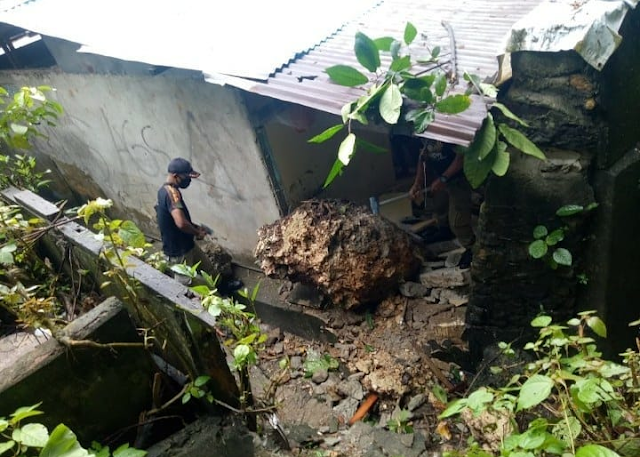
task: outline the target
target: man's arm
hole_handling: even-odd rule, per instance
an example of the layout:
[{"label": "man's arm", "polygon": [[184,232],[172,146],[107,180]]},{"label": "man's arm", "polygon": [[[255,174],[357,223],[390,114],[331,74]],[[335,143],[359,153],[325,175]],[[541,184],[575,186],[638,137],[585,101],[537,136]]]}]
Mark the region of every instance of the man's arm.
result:
[{"label": "man's arm", "polygon": [[188,234],[196,236],[197,238],[202,239],[206,234],[205,230],[201,227],[192,223],[187,219],[183,210],[179,208],[173,208],[171,212],[172,217],[177,227],[182,231]]},{"label": "man's arm", "polygon": [[421,200],[420,193],[423,188],[425,180],[424,172],[425,173],[423,162],[422,153],[419,157],[416,169],[416,176],[413,184],[409,191],[410,196],[412,200],[416,201]]},{"label": "man's arm", "polygon": [[462,170],[463,166],[464,159],[462,154],[456,152],[455,157],[447,169],[442,173],[441,177],[443,177],[445,181],[439,179],[434,179],[431,184],[430,191],[434,194],[446,187],[446,181],[455,175]]}]

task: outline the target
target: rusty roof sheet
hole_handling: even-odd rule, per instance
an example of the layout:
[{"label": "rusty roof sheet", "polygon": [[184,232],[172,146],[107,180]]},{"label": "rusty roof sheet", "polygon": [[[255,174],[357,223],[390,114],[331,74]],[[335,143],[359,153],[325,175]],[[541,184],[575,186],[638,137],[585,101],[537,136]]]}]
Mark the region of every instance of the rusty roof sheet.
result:
[{"label": "rusty roof sheet", "polygon": [[[407,20],[416,26],[419,34],[410,48],[412,56],[428,55],[429,49],[439,45],[446,70],[455,68],[459,81],[465,71],[487,79],[493,77],[498,71],[497,55],[501,44],[514,23],[534,9],[543,0],[385,0],[359,18],[351,22],[317,46],[294,60],[264,81],[253,81],[223,78],[224,82],[251,92],[339,115],[342,106],[362,94],[363,89],[342,87],[331,82],[323,69],[340,63],[359,67],[353,49],[355,33],[359,30],[372,38],[387,36],[402,39]],[[467,146],[486,116],[485,104],[476,96],[470,109],[458,115],[437,115],[436,120],[422,136]],[[451,43],[451,37],[443,23],[450,25],[455,43],[455,51]],[[207,79],[211,82],[221,82],[219,76],[212,75]]]}]

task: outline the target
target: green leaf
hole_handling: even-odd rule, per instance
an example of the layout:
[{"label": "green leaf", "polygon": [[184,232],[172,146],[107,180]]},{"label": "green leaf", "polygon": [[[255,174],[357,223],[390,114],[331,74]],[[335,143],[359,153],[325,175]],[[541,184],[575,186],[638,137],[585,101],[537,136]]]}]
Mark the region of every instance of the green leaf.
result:
[{"label": "green leaf", "polygon": [[538,316],[532,320],[530,324],[532,327],[539,328],[546,327],[552,322],[552,318],[550,316],[542,315]]},{"label": "green leaf", "polygon": [[583,212],[584,208],[580,205],[570,204],[569,205],[565,205],[560,208],[556,211],[556,215],[562,217],[570,216]]},{"label": "green leaf", "polygon": [[18,135],[24,135],[28,132],[28,127],[26,126],[14,123],[10,123],[10,127],[13,132],[14,133]]},{"label": "green leaf", "polygon": [[146,243],[146,239],[143,233],[137,226],[135,223],[129,220],[127,220],[122,223],[118,232],[119,235],[126,244],[127,245],[136,248],[141,248],[145,247]]},{"label": "green leaf", "polygon": [[60,424],[52,432],[46,445],[39,454],[39,457],[89,457],[89,453],[84,449],[80,445],[75,434],[66,426],[64,424]]},{"label": "green leaf", "polygon": [[390,52],[393,60],[397,59],[399,56],[399,54],[402,44],[401,42],[397,40],[393,40],[390,47]]},{"label": "green leaf", "polygon": [[43,412],[35,409],[41,405],[41,402],[34,405],[18,408],[15,412],[11,414],[11,418],[10,422],[13,426],[26,418],[35,416],[43,414]]},{"label": "green leaf", "polygon": [[336,159],[323,185],[323,189],[330,185],[333,180],[341,173],[344,166],[344,165],[340,159]]},{"label": "green leaf", "polygon": [[143,457],[147,455],[147,451],[137,449],[129,447],[129,444],[125,443],[116,449],[113,453],[113,457]]},{"label": "green leaf", "polygon": [[341,143],[339,147],[338,154],[338,158],[342,163],[344,165],[348,165],[355,151],[356,134],[349,133],[345,139]]},{"label": "green leaf", "polygon": [[464,162],[463,167],[465,175],[469,183],[473,188],[477,188],[484,182],[492,168],[497,152],[497,148],[495,144],[489,155],[484,160],[480,160],[478,156],[478,150],[475,148],[467,148],[464,154]]},{"label": "green leaf", "polygon": [[495,146],[497,135],[497,131],[492,117],[489,113],[483,122],[482,126],[475,135],[474,139],[469,148],[473,154],[477,156],[479,160],[485,159],[491,152]]},{"label": "green leaf", "polygon": [[439,55],[441,50],[439,46],[437,46],[432,49],[431,54],[432,59],[436,59]]},{"label": "green leaf", "polygon": [[381,117],[389,124],[396,124],[399,118],[403,101],[399,87],[395,84],[390,84],[380,99],[379,108]]},{"label": "green leaf", "polygon": [[411,60],[410,56],[406,56],[400,57],[394,60],[390,66],[390,70],[395,72],[399,72],[403,70],[408,69],[411,65]]},{"label": "green leaf", "polygon": [[477,411],[483,409],[485,404],[493,401],[494,395],[485,388],[482,387],[470,394],[467,400],[467,405],[471,410]]},{"label": "green leaf", "polygon": [[607,338],[607,331],[606,326],[600,318],[596,316],[591,316],[586,319],[586,324],[599,336],[603,338]]},{"label": "green leaf", "polygon": [[356,141],[356,146],[367,150],[372,153],[379,154],[388,152],[387,149],[366,141],[361,139],[362,138],[357,138]]},{"label": "green leaf", "polygon": [[546,157],[542,151],[521,132],[512,128],[505,124],[499,124],[499,130],[507,141],[513,146],[524,153],[545,161]]},{"label": "green leaf", "polygon": [[380,38],[374,39],[374,42],[379,51],[384,51],[389,52],[391,48],[391,44],[393,43],[394,39],[393,37],[382,37]]},{"label": "green leaf", "polygon": [[321,143],[331,138],[344,127],[344,124],[338,124],[327,129],[321,133],[315,136],[308,140],[309,143]]},{"label": "green leaf", "polygon": [[343,86],[352,87],[358,86],[369,82],[368,77],[356,69],[346,65],[335,65],[325,69],[325,71],[333,82]]},{"label": "green leaf", "polygon": [[578,419],[572,416],[568,416],[566,419],[559,422],[554,426],[552,430],[552,434],[567,443],[575,441],[582,431],[582,427]]},{"label": "green leaf", "polygon": [[414,131],[417,133],[423,133],[434,120],[436,115],[430,110],[426,110],[413,110],[407,113],[406,120],[414,123]]},{"label": "green leaf", "polygon": [[497,149],[495,159],[492,168],[493,173],[498,176],[504,176],[508,170],[510,163],[510,154],[506,150],[507,146],[503,141],[499,141],[497,145]]},{"label": "green leaf", "polygon": [[375,72],[380,65],[379,51],[374,41],[369,38],[368,36],[361,32],[357,32],[356,34],[354,50],[358,61],[361,65],[371,72]]},{"label": "green leaf", "polygon": [[197,377],[194,382],[194,384],[196,387],[200,387],[204,385],[211,379],[210,376],[203,375],[198,377]]},{"label": "green leaf", "polygon": [[15,443],[13,440],[9,440],[9,441],[2,443],[0,443],[0,455],[4,454],[6,451],[10,450],[14,447]]},{"label": "green leaf", "polygon": [[433,94],[430,89],[433,80],[429,81],[422,78],[413,78],[405,81],[401,88],[402,93],[403,93],[409,98],[426,103],[430,103],[433,99]]},{"label": "green leaf", "polygon": [[414,40],[417,35],[417,30],[413,24],[409,22],[407,22],[404,32],[404,42],[408,45],[410,45]]},{"label": "green leaf", "polygon": [[556,229],[548,235],[545,241],[548,246],[553,246],[564,239],[564,230],[562,229]]},{"label": "green leaf", "polygon": [[517,122],[521,125],[525,127],[526,127],[530,126],[524,121],[509,110],[506,106],[501,103],[497,102],[495,102],[492,106],[499,109],[503,114],[506,117]]},{"label": "green leaf", "polygon": [[19,429],[15,429],[14,432],[20,430],[19,438],[14,436],[13,439],[17,442],[30,447],[44,447],[49,439],[49,434],[47,429],[44,425],[37,423],[31,423],[25,425]]},{"label": "green leaf", "polygon": [[447,393],[445,389],[437,383],[432,387],[431,391],[435,397],[436,398],[442,403],[445,404],[447,403]]},{"label": "green leaf", "polygon": [[595,444],[589,444],[579,448],[576,452],[575,457],[621,457],[619,454],[609,449],[599,445]]},{"label": "green leaf", "polygon": [[553,380],[549,377],[537,374],[531,377],[522,385],[517,401],[517,411],[530,408],[540,403],[548,398],[554,385]]},{"label": "green leaf", "polygon": [[469,96],[461,94],[456,94],[458,95],[449,96],[439,101],[435,104],[436,110],[441,113],[448,114],[457,114],[466,110],[471,105],[471,100]]},{"label": "green leaf", "polygon": [[435,83],[435,91],[437,96],[441,97],[444,93],[446,89],[447,85],[447,79],[445,74],[441,72],[436,76]]},{"label": "green leaf", "polygon": [[572,257],[571,252],[564,248],[559,248],[554,251],[552,258],[555,262],[560,265],[567,266],[572,266]]},{"label": "green leaf", "polygon": [[438,417],[442,419],[458,414],[467,407],[467,399],[463,398],[452,401],[447,407]]},{"label": "green leaf", "polygon": [[548,235],[548,231],[546,226],[540,225],[539,225],[535,227],[533,231],[533,235],[534,239],[539,239],[543,238]]}]

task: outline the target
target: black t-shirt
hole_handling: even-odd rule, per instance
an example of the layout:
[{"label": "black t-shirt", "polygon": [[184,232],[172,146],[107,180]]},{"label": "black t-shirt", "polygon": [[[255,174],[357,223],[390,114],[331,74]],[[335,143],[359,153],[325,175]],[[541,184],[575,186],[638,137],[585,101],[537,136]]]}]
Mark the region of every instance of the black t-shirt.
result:
[{"label": "black t-shirt", "polygon": [[[433,173],[437,176],[441,176],[445,172],[456,156],[454,146],[444,143],[440,151],[423,151],[421,157],[422,160],[426,160],[428,172]],[[449,178],[450,179],[460,176],[460,171]]]},{"label": "black t-shirt", "polygon": [[183,256],[195,247],[194,235],[188,234],[178,228],[171,214],[172,209],[182,209],[187,220],[191,222],[190,214],[180,192],[177,187],[165,183],[158,191],[158,198],[156,208],[157,222],[161,233],[164,254],[170,257],[176,257]]}]

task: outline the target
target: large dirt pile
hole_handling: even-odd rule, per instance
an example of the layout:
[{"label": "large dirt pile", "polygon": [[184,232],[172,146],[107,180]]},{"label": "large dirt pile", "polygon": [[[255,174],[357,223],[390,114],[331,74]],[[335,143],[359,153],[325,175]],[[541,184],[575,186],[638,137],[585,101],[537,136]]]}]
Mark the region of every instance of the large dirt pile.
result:
[{"label": "large dirt pile", "polygon": [[419,256],[420,249],[407,234],[389,221],[371,213],[365,208],[348,202],[332,200],[312,200],[303,203],[290,215],[272,224],[261,227],[258,232],[259,239],[254,255],[260,260],[262,270],[269,276],[315,286],[329,297],[334,304],[343,306],[347,309],[382,299],[391,289],[395,289],[399,281],[415,275],[421,263]]}]

